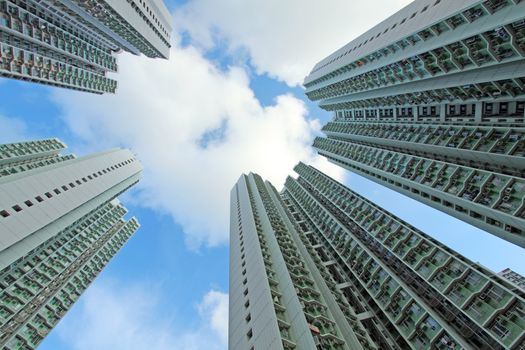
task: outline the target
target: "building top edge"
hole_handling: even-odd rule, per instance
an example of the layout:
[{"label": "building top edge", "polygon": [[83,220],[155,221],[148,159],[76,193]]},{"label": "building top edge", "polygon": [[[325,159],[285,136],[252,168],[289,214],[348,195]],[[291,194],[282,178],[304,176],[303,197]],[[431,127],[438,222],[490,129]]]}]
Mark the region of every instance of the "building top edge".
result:
[{"label": "building top edge", "polygon": [[411,35],[438,22],[480,2],[479,0],[416,0],[406,6],[397,12],[373,27],[316,64],[304,81],[305,84],[317,79],[341,67],[351,63],[395,42]]}]

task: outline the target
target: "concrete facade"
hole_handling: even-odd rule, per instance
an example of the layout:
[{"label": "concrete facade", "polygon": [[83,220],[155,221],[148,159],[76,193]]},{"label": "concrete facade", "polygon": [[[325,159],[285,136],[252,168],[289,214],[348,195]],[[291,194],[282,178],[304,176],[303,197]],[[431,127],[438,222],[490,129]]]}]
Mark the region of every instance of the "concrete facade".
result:
[{"label": "concrete facade", "polygon": [[256,174],[242,175],[231,192],[230,257],[229,350],[258,349],[377,349],[344,298],[336,289],[334,281],[326,280],[322,276],[327,271],[317,269],[313,260],[306,252],[306,248],[300,239],[293,222],[288,218],[286,210],[275,188]]},{"label": "concrete facade", "polygon": [[322,128],[327,138],[317,138],[313,146],[330,161],[525,248],[525,2],[510,0],[470,1],[441,1],[417,0],[319,63],[305,81],[306,93],[311,100],[319,100],[322,108],[334,111],[333,120]]},{"label": "concrete facade", "polygon": [[321,264],[329,267],[330,273],[337,282],[339,287],[364,320],[364,324],[382,349],[395,348],[425,349],[429,348],[446,349],[518,349],[525,344],[525,324],[523,320],[524,294],[498,278],[490,271],[472,262],[312,167],[300,163],[294,170],[300,175],[298,179],[288,178],[282,194],[291,211],[301,220],[300,226],[309,233],[308,239],[321,258]]},{"label": "concrete facade", "polygon": [[88,1],[70,0],[24,0],[20,1],[2,0],[0,4],[0,76],[95,93],[114,93],[117,85],[116,81],[105,76],[109,72],[117,72],[115,53],[123,50],[135,54],[142,53],[148,57],[168,58],[170,45],[171,17],[162,0],[106,0]]},{"label": "concrete facade", "polygon": [[279,194],[272,185],[254,174],[243,175],[231,193],[230,260],[230,349],[521,349],[525,344],[525,293],[491,271],[469,260],[314,168],[301,163],[294,168],[300,177],[287,179],[283,191]]},{"label": "concrete facade", "polygon": [[140,226],[135,218],[125,220],[126,209],[120,205],[116,197],[137,182],[141,178],[142,167],[130,151],[118,149],[78,158],[73,155],[60,155],[66,146],[56,138],[15,144],[0,145],[0,287],[0,347],[7,350],[24,349],[34,349],[57,323],[104,267]]}]

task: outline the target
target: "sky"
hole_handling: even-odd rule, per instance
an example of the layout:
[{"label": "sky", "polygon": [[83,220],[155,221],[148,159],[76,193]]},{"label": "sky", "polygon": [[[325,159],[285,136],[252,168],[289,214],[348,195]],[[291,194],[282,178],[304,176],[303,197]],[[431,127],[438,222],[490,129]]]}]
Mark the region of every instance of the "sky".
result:
[{"label": "sky", "polygon": [[280,188],[296,163],[302,161],[315,166],[471,259],[495,271],[508,267],[525,275],[525,263],[522,249],[442,213],[330,164],[314,152],[310,144],[331,116],[306,99],[301,86],[303,79],[317,62],[408,3],[408,0],[326,0],[249,0],[172,0],[166,2],[174,18],[173,44],[169,60],[150,59],[125,53],[119,55],[118,89],[115,95],[95,95],[4,79],[0,82],[0,144],[56,136],[69,145],[69,151],[80,156],[114,147],[130,148],[146,167],[142,181],[120,198],[131,214],[139,218],[141,228],[115,257],[40,346],[40,350],[226,349],[228,320],[228,247],[229,191],[243,172],[257,172]]}]

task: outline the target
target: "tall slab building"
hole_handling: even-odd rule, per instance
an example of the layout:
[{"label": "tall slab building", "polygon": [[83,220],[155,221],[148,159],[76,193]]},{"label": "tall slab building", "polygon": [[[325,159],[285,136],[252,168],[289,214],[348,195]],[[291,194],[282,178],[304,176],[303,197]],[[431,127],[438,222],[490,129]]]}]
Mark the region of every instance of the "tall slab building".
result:
[{"label": "tall slab building", "polygon": [[171,17],[162,0],[15,0],[0,0],[0,76],[100,94],[108,92],[114,93],[117,85],[116,81],[107,77],[107,72],[118,72],[115,54],[123,50],[135,54],[142,54],[154,58],[168,58],[170,45]]},{"label": "tall slab building", "polygon": [[34,349],[58,322],[109,261],[136,231],[139,225],[135,218],[123,219],[127,211],[115,198],[137,182],[141,178],[142,167],[130,151],[118,149],[78,158],[72,155],[60,155],[66,146],[56,138],[39,141],[0,145],[0,348],[4,350]]},{"label": "tall slab building", "polygon": [[503,278],[460,255],[399,218],[362,197],[314,168],[301,163],[295,168],[299,178],[288,178],[280,195],[272,185],[253,174],[243,175],[231,192],[230,253],[230,298],[229,349],[498,349],[525,349],[525,293]]},{"label": "tall slab building", "polygon": [[274,187],[256,174],[242,176],[231,192],[230,253],[229,350],[264,349],[377,349],[355,312],[325,268],[316,266],[315,256],[309,254],[307,250],[312,248],[303,243],[300,237],[304,233],[295,229],[296,222],[287,215],[286,208]]},{"label": "tall slab building", "polygon": [[417,0],[317,64],[305,80],[306,93],[310,99],[319,101],[322,108],[334,112],[334,119],[322,128],[327,137],[315,139],[315,148],[331,161],[379,183],[465,221],[525,248],[525,2],[517,0]]}]

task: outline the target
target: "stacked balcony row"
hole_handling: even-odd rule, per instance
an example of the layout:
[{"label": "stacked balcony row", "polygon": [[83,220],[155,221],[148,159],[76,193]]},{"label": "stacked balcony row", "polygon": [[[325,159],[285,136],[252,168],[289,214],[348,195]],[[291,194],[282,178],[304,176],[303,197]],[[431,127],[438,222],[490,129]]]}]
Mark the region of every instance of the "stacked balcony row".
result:
[{"label": "stacked balcony row", "polygon": [[500,26],[480,34],[398,61],[367,72],[323,87],[306,93],[311,100],[318,100],[386,87],[429,78],[436,76],[450,74],[486,66],[523,59],[525,55],[525,18],[502,27]]},{"label": "stacked balcony row", "polygon": [[19,38],[23,42],[31,43],[38,46],[40,50],[44,50],[49,47],[49,52],[59,52],[63,54],[63,61],[86,69],[97,70],[99,74],[104,74],[105,71],[111,71],[115,72],[117,69],[116,59],[112,54],[111,49],[95,42],[91,42],[76,30],[71,29],[67,30],[61,28],[14,4],[3,0],[0,4],[0,29]]},{"label": "stacked balcony row", "polygon": [[[468,324],[474,323],[481,329],[488,329],[494,339],[504,346],[511,348],[525,340],[525,330],[522,316],[525,305],[522,293],[512,291],[493,278],[488,277],[481,269],[447,249],[420,232],[321,173],[303,165],[296,168],[301,176],[299,180],[305,194],[305,188],[311,187],[308,191],[311,197],[314,190],[315,194],[312,198],[323,207],[333,206],[333,209],[324,208],[328,218],[335,214],[344,216],[336,220],[351,220],[361,232],[355,237],[368,248],[368,252],[383,251],[381,258],[392,268],[398,270],[395,275],[400,276],[401,270],[406,274],[416,274],[419,280],[427,289],[431,286],[433,290],[432,294],[438,293],[446,298],[448,303],[452,302],[447,310],[451,311],[455,307],[469,317]],[[370,272],[369,258],[363,258],[360,251],[353,259],[349,259],[352,270]],[[354,248],[347,242],[341,252],[353,254]],[[336,230],[331,229],[326,232],[334,237],[341,236]],[[394,280],[387,290],[395,290],[398,286]],[[459,290],[463,297],[459,299],[457,294],[450,296]],[[390,295],[383,300],[388,302],[392,299]],[[388,274],[384,274],[384,282],[388,280]],[[501,333],[503,323],[505,331]],[[351,231],[355,235],[359,231]],[[385,283],[379,283],[378,288]]]},{"label": "stacked balcony row", "polygon": [[[351,295],[343,293],[340,286],[346,283],[339,273],[334,273],[335,258],[328,252],[322,250],[318,240],[320,236],[315,227],[301,207],[285,190],[281,194],[284,203],[301,241],[305,246],[317,269],[326,283],[348,323],[356,335],[360,344],[366,349],[374,348],[385,349],[389,349],[386,344],[383,333],[387,331],[385,327],[379,327],[375,324],[369,324],[365,326],[356,313],[358,311],[362,313],[368,309],[363,300],[357,304],[350,301],[347,296],[355,299],[355,290],[352,291]],[[377,345],[372,343],[373,338]]]},{"label": "stacked balcony row", "polygon": [[[14,263],[15,269],[4,269],[0,283],[7,294],[11,286],[15,292],[17,289],[15,285],[21,283],[32,287],[23,294],[26,297],[34,295],[48,284],[58,275],[64,271],[66,265],[69,265],[83,254],[89,245],[97,241],[107,230],[111,228],[119,222],[121,217],[125,214],[125,210],[119,207],[111,208],[107,206],[98,211],[82,222],[79,228],[69,229],[47,242],[42,247],[31,252],[24,258]],[[25,297],[23,300],[18,300],[19,303],[12,303],[14,311],[20,308],[28,301]],[[6,323],[11,318],[4,318],[2,323]],[[21,293],[14,293],[20,297]]]},{"label": "stacked balcony row", "polygon": [[7,44],[1,43],[0,52],[0,75],[9,76],[16,76],[22,79],[41,82],[47,84],[59,86],[63,86],[78,90],[99,93],[110,92],[114,93],[117,85],[116,81],[81,68],[39,55],[27,50],[18,48]]},{"label": "stacked balcony row", "polygon": [[365,123],[339,122],[330,122],[321,129],[329,136],[347,137],[350,139],[354,136],[363,136],[367,138],[384,139],[409,143],[425,144],[435,146],[484,152],[521,157],[525,156],[525,128],[490,127],[466,125],[450,125],[428,124],[423,125],[402,123],[386,123],[369,122]]},{"label": "stacked balcony row", "polygon": [[361,109],[341,110],[336,112],[334,120],[341,121],[381,121],[390,122],[390,121],[414,123],[439,123],[500,124],[523,125],[525,118],[525,101],[521,100],[510,101],[490,102],[477,102],[468,104],[464,103],[446,103],[399,107],[387,106]]},{"label": "stacked balcony row", "polygon": [[[310,222],[310,226],[313,234],[307,236],[315,246],[316,251],[323,259],[322,264],[326,265],[332,278],[339,282],[338,287],[344,290],[344,294],[348,299],[352,301],[351,305],[361,312],[361,315],[372,312],[368,317],[373,320],[372,322],[362,321],[366,326],[367,331],[372,335],[374,340],[378,343],[380,349],[391,349],[392,347],[389,341],[395,339],[399,348],[408,348],[407,344],[398,332],[393,331],[388,320],[385,321],[383,313],[379,308],[372,305],[369,299],[368,292],[364,288],[366,285],[357,280],[353,274],[349,271],[343,258],[337,251],[333,249],[332,242],[326,238],[327,229],[324,233],[318,229],[323,229],[325,225],[329,225],[328,221],[316,225],[305,212],[305,220]],[[330,225],[333,232],[340,232],[333,236],[341,240],[341,233],[336,226]],[[292,199],[299,209],[302,204],[300,204]],[[386,334],[390,335],[385,338]]]},{"label": "stacked balcony row", "polygon": [[283,220],[276,208],[264,183],[260,177],[256,177],[255,182],[260,196],[267,214],[282,255],[285,261],[288,272],[294,285],[297,296],[301,304],[305,306],[308,305],[317,309],[321,313],[318,317],[305,313],[306,318],[312,332],[312,336],[317,339],[317,343],[322,344],[326,349],[335,350],[343,350],[345,342],[338,335],[336,324],[332,319],[324,302],[314,282],[310,277],[310,273],[306,268],[305,263],[298,251],[293,240],[288,232]]},{"label": "stacked balcony row", "polygon": [[[48,26],[52,26],[63,31],[64,35],[68,34],[90,45],[97,49],[108,53],[117,50],[117,46],[104,34],[99,33],[94,26],[86,24],[76,20],[70,11],[62,11],[49,2],[40,2],[32,0],[7,0],[5,10],[8,6],[17,8],[22,13],[29,13],[30,16],[35,16],[42,21],[42,30],[46,31]],[[64,17],[66,14],[71,16]]]},{"label": "stacked balcony row", "polygon": [[75,159],[75,155],[69,155],[61,156],[55,155],[57,156],[42,156],[35,160],[33,159],[25,160],[9,163],[5,165],[0,165],[0,178],[2,177],[20,173],[34,169],[39,168],[46,166],[51,165],[70,160]]},{"label": "stacked balcony row", "polygon": [[[391,229],[392,234],[388,236],[378,230],[378,225],[389,224],[392,217],[388,218],[377,211],[377,207],[368,206],[362,200],[360,205],[355,202],[347,204],[355,207],[349,216],[362,219],[357,222],[371,234],[377,237],[399,257],[408,262],[440,292],[449,292],[453,290],[461,289],[466,285],[470,286],[471,293],[460,294],[464,297],[460,301],[456,293],[454,303],[464,309],[486,327],[490,326],[499,337],[500,326],[496,320],[491,327],[487,321],[494,316],[494,312],[499,309],[505,315],[510,317],[508,324],[510,328],[502,338],[506,339],[507,346],[512,345],[514,340],[523,336],[523,322],[520,322],[521,311],[525,305],[522,300],[513,300],[511,295],[500,286],[495,283],[489,283],[472,270],[467,271],[466,266],[461,261],[450,259],[449,255],[442,251],[436,252],[438,246],[431,247],[431,244],[424,244],[424,235],[410,235],[407,230],[400,230],[397,226]],[[468,297],[474,293],[483,291],[478,298],[487,301],[488,305],[483,305],[477,300]],[[331,187],[331,193],[335,192],[332,184],[325,178],[325,185]],[[314,181],[320,181],[320,177],[316,177]],[[396,236],[395,231],[403,232]],[[519,337],[513,337],[509,335],[516,335]],[[340,205],[345,207],[345,203]]]},{"label": "stacked balcony row", "polygon": [[57,153],[61,150],[65,149],[65,145],[60,141],[56,139],[47,139],[43,140],[35,141],[16,143],[8,144],[4,144],[0,145],[0,160],[7,160],[14,159],[19,157],[38,156],[38,154],[50,152],[55,152]]},{"label": "stacked balcony row", "polygon": [[256,228],[257,236],[263,259],[264,265],[270,288],[271,297],[283,348],[287,350],[296,348],[296,344],[289,331],[290,327],[287,309],[283,304],[282,295],[279,290],[279,284],[276,273],[274,270],[272,258],[268,245],[267,240],[262,229],[262,226],[257,209],[254,194],[250,186],[247,186],[254,222]]},{"label": "stacked balcony row", "polygon": [[47,304],[43,307],[17,332],[16,336],[9,341],[4,349],[9,350],[32,348],[38,345],[43,338],[51,329],[71,306],[79,297],[89,284],[107,264],[112,256],[116,253],[127,240],[138,228],[137,224],[132,220],[124,226],[113,236],[109,242],[102,246],[96,255],[86,262],[82,269],[78,271],[70,278],[69,282],[62,287]]},{"label": "stacked balcony row", "polygon": [[[314,145],[320,153],[334,159],[344,166],[349,165],[353,170],[381,183],[404,190],[417,199],[441,209],[451,209],[452,214],[470,222],[474,225],[487,229],[494,234],[521,246],[525,246],[525,181],[517,177],[493,173],[473,168],[363,145],[353,142],[316,138]],[[385,177],[391,181],[384,181],[377,176]]]},{"label": "stacked balcony row", "polygon": [[[329,251],[336,255],[338,264],[333,266],[339,276],[346,276],[342,267],[358,281],[381,311],[387,318],[390,328],[394,327],[397,331],[394,338],[402,338],[404,341],[397,340],[399,346],[403,348],[409,347],[414,349],[418,349],[434,345],[440,349],[442,339],[447,339],[448,348],[457,349],[461,348],[460,344],[457,339],[452,338],[418,302],[415,295],[405,286],[400,285],[389,273],[376,257],[370,254],[367,248],[354,238],[346,235],[345,231],[322,206],[317,203],[293,180],[289,179],[286,184],[286,188],[297,202],[301,206],[309,213],[310,218],[315,224],[319,236],[324,238]],[[422,332],[429,322],[432,326],[428,333]],[[340,247],[343,241],[345,246]]]},{"label": "stacked balcony row", "polygon": [[[454,55],[459,53],[468,64],[480,65],[490,60],[495,62],[516,55],[525,56],[524,29],[524,23],[518,14],[522,11],[523,4],[519,4],[522,0],[488,0],[472,6],[453,16],[441,20],[406,37],[397,39],[384,47],[328,72],[317,78],[306,82],[307,93],[313,93],[312,98],[319,98],[326,93],[330,94],[330,88],[324,91],[325,87],[338,83],[344,77],[353,78],[362,74],[367,70],[372,71],[379,68],[378,74],[386,74],[389,80],[393,79],[392,83],[402,77],[407,78],[411,75],[420,79],[425,71],[431,75],[440,72],[445,72],[449,69],[462,69],[461,61],[456,60]],[[394,24],[383,32],[372,38],[349,49],[339,56],[339,60],[369,42],[405,23],[406,17],[402,22]],[[509,13],[516,21],[503,27],[495,27],[490,23],[508,21]],[[398,77],[394,74],[399,68],[403,74]],[[447,61],[446,66],[437,61],[436,57],[443,61]],[[388,65],[393,65],[394,70],[389,72]],[[484,35],[478,36],[473,34],[481,31]],[[420,62],[419,67],[415,67],[414,62]],[[492,17],[494,21],[486,20],[488,16]],[[340,86],[335,84],[333,89],[337,90]],[[323,89],[318,97],[317,93],[318,89]],[[462,48],[461,53],[453,50]],[[323,69],[319,67],[315,70]],[[385,70],[381,72],[384,66]]]},{"label": "stacked balcony row", "polygon": [[[34,348],[64,314],[55,314],[50,308],[56,303],[55,298],[62,306],[61,310],[67,310],[76,300],[89,284],[133,233],[138,229],[138,223],[133,219],[126,223],[121,218],[127,212],[123,207],[107,205],[97,210],[77,225],[62,232],[15,263],[16,268],[4,270],[1,275],[0,282],[4,291],[0,297],[0,308],[2,336],[0,342],[8,349],[25,348],[23,344]],[[35,310],[39,313],[34,315]]]},{"label": "stacked balcony row", "polygon": [[[382,90],[369,96],[364,95],[356,98],[352,96],[336,98],[329,100],[325,100],[321,102],[321,107],[329,111],[340,110],[374,108],[383,109],[395,107],[421,106],[421,107],[439,104],[458,105],[470,103],[485,102],[493,102],[499,99],[501,102],[518,101],[522,101],[525,96],[525,78],[521,76],[505,79],[490,81],[485,81],[490,77],[482,75],[474,79],[481,80],[478,82],[464,84],[472,77],[465,77],[465,80],[455,78],[454,82],[462,83],[459,85],[450,85],[450,83],[444,80],[435,84],[427,84],[411,88],[412,92],[399,93],[397,89],[388,89]],[[518,64],[517,66],[508,66],[509,72],[515,68],[520,69]],[[491,114],[491,110],[486,110],[482,113]],[[523,119],[523,115],[519,115],[520,118]]]},{"label": "stacked balcony row", "polygon": [[365,122],[348,121],[344,122],[331,122],[323,127],[323,131],[329,138],[361,142],[374,145],[378,147],[410,154],[423,155],[441,160],[521,177],[525,177],[525,163],[523,159],[525,155],[525,129],[520,127],[498,127],[467,125],[428,124],[414,124],[398,122],[379,122],[371,121]]}]

